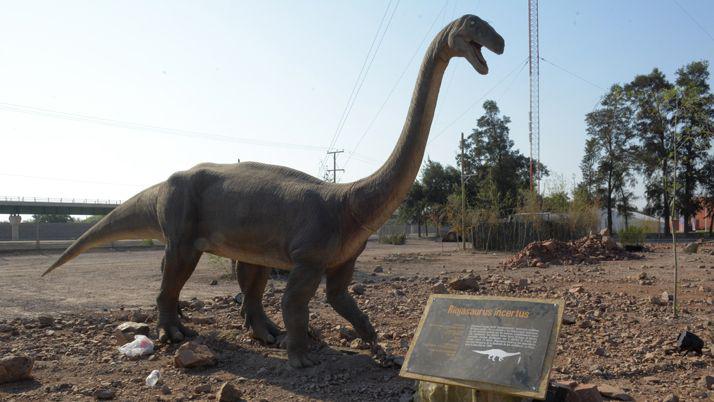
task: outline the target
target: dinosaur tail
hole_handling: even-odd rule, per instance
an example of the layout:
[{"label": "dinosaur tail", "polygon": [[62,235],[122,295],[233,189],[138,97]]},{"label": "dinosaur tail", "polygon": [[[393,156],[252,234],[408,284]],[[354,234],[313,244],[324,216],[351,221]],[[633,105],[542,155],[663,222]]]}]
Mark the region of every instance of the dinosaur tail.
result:
[{"label": "dinosaur tail", "polygon": [[141,192],[120,205],[99,221],[67,248],[64,252],[41,276],[45,276],[56,268],[71,260],[80,254],[92,248],[117,240],[143,238],[163,238],[158,221],[156,210],[156,205],[158,189],[161,184],[157,184]]}]

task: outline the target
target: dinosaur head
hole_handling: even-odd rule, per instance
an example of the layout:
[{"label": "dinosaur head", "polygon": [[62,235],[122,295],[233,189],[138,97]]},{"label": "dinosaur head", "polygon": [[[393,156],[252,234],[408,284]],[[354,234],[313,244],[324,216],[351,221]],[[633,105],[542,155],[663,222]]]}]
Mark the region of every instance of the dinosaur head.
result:
[{"label": "dinosaur head", "polygon": [[485,47],[497,54],[503,54],[505,43],[503,38],[488,23],[476,16],[467,14],[459,18],[450,24],[447,28],[447,42],[448,52],[450,57],[463,57],[468,60],[478,73],[484,75],[488,73],[488,65],[482,54],[482,47]]}]

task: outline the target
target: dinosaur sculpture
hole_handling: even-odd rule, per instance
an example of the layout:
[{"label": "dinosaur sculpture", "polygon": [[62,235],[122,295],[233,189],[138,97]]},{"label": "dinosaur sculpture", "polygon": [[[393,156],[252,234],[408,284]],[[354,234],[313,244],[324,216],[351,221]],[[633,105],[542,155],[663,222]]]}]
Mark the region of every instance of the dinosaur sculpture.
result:
[{"label": "dinosaur sculpture", "polygon": [[265,342],[273,342],[280,329],[265,315],[261,302],[271,267],[290,271],[281,306],[287,334],[284,344],[287,348],[289,365],[306,368],[317,363],[308,353],[308,302],[314,295],[322,277],[326,276],[326,299],[338,313],[351,323],[361,338],[373,343],[377,335],[367,317],[346,290],[352,279],[355,260],[364,248],[367,240],[391,215],[406,195],[417,175],[422,161],[443,75],[452,57],[465,57],[479,74],[488,74],[488,66],[481,52],[483,46],[498,54],[504,51],[504,40],[488,23],[473,15],[465,15],[452,22],[439,32],[428,48],[420,69],[408,114],[398,143],[386,162],[372,175],[351,183],[330,183],[286,167],[249,162],[234,164],[202,164],[170,176],[167,181],[152,186],[120,205],[81,236],[50,266],[43,276],[92,247],[120,239],[143,238],[162,239],[165,244],[161,288],[157,298],[159,340],[177,342],[196,334],[181,324],[177,310],[180,291],[194,270],[201,256],[205,252],[240,261],[239,284],[245,296],[243,314],[253,336]]}]

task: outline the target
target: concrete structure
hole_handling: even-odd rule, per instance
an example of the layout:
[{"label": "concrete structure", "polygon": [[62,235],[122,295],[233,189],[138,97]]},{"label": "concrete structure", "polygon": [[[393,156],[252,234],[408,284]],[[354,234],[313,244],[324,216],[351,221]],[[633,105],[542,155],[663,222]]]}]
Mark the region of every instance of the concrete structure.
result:
[{"label": "concrete structure", "polygon": [[52,198],[20,197],[0,197],[0,214],[9,214],[9,224],[0,222],[0,241],[35,241],[36,248],[40,248],[39,241],[44,240],[67,240],[76,239],[89,228],[92,224],[79,224],[73,223],[65,224],[43,223],[36,222],[32,223],[22,223],[21,214],[43,215],[47,214],[66,215],[103,215],[107,214],[120,205],[122,201]]},{"label": "concrete structure", "polygon": [[19,236],[20,230],[21,216],[19,215],[10,215],[9,220],[11,227],[11,241],[15,241],[19,240],[20,234]]},{"label": "concrete structure", "polygon": [[122,201],[102,200],[82,200],[58,198],[13,197],[2,197],[0,200],[0,214],[9,214],[13,215],[26,214],[59,214],[82,215],[106,215],[119,205]]}]

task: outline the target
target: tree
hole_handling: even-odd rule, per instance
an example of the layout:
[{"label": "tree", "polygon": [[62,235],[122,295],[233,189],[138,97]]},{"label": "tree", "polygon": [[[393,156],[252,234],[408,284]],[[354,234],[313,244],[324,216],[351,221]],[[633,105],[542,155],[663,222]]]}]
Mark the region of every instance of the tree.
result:
[{"label": "tree", "polygon": [[67,223],[76,221],[68,214],[40,214],[38,215],[33,215],[34,222],[45,223]]},{"label": "tree", "polygon": [[632,182],[631,166],[633,150],[632,146],[633,132],[632,121],[633,111],[626,99],[623,87],[619,85],[613,85],[610,90],[603,98],[600,103],[599,108],[586,115],[587,133],[586,151],[581,166],[593,167],[592,171],[587,170],[582,173],[584,177],[588,176],[596,193],[603,202],[607,213],[607,227],[612,233],[612,212],[616,205],[619,193]]},{"label": "tree", "polygon": [[403,203],[399,209],[399,218],[403,221],[417,222],[418,227],[418,236],[421,237],[421,226],[425,216],[425,209],[426,207],[424,186],[417,180],[413,185]]},{"label": "tree", "polygon": [[714,136],[714,95],[710,92],[709,81],[708,61],[695,61],[677,70],[675,97],[675,115],[677,138],[674,147],[679,163],[677,167],[678,191],[676,195],[677,201],[677,209],[684,219],[684,232],[689,232],[691,228],[690,218],[695,215],[700,206],[695,193],[699,185],[704,179],[702,175],[702,168],[712,144]]},{"label": "tree", "polygon": [[447,202],[448,196],[460,189],[460,173],[455,167],[447,165],[443,165],[428,158],[426,163],[422,171],[422,176],[421,180],[424,190],[424,199],[429,204],[438,204],[443,205]]},{"label": "tree", "polygon": [[452,166],[446,166],[428,159],[422,171],[422,175],[421,182],[423,186],[424,194],[424,214],[436,225],[437,235],[440,235],[440,228],[445,216],[445,206],[449,196],[460,189],[460,172]]},{"label": "tree", "polygon": [[[484,114],[477,121],[477,126],[467,138],[464,144],[464,158],[457,156],[457,163],[459,167],[463,162],[465,174],[472,176],[468,181],[467,192],[467,200],[475,200],[473,206],[479,209],[487,209],[497,211],[500,216],[508,215],[514,213],[519,201],[519,195],[522,189],[529,189],[529,159],[513,148],[514,142],[509,138],[510,130],[508,126],[511,121],[510,117],[501,115],[497,103],[492,100],[488,100],[483,103]],[[547,169],[541,164],[541,170],[544,176],[548,174]]]},{"label": "tree", "polygon": [[706,209],[709,222],[708,232],[711,237],[714,227],[714,155],[710,155],[704,164],[702,171],[702,175],[703,179],[701,183],[701,188],[700,207]]},{"label": "tree", "polygon": [[82,223],[89,223],[93,224],[104,218],[105,215],[92,215],[85,218],[80,221]]},{"label": "tree", "polygon": [[649,74],[636,76],[631,83],[626,85],[625,89],[630,95],[636,111],[634,118],[634,123],[638,145],[635,157],[638,169],[644,177],[646,205],[645,209],[646,213],[662,217],[665,223],[664,230],[665,234],[670,234],[670,192],[668,181],[672,171],[671,153],[672,149],[671,118],[672,108],[666,96],[667,92],[673,87],[661,71],[655,68]]}]

